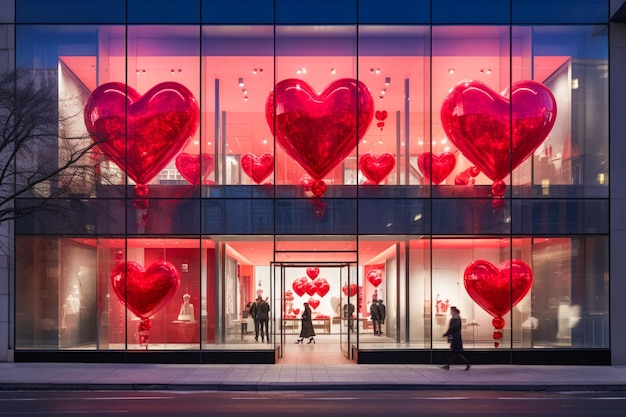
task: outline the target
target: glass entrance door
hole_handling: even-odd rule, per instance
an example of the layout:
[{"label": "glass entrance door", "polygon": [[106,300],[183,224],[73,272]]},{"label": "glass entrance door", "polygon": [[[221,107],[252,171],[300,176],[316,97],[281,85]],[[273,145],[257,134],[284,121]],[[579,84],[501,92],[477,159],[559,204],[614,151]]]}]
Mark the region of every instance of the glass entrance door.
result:
[{"label": "glass entrance door", "polygon": [[340,323],[340,343],[342,354],[348,359],[353,359],[351,345],[356,342],[358,335],[358,315],[357,311],[358,299],[358,289],[356,264],[345,264],[338,266],[341,290],[340,295],[341,302],[340,304],[341,308],[340,312],[341,316]]}]

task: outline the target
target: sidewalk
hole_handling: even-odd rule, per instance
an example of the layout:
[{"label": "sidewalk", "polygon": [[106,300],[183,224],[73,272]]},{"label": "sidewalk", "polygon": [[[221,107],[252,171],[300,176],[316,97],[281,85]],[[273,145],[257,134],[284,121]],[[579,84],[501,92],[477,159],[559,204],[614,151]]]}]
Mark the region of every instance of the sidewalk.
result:
[{"label": "sidewalk", "polygon": [[470,371],[464,371],[464,366],[458,365],[447,371],[433,365],[220,365],[112,364],[41,363],[0,363],[0,390],[169,390],[260,391],[327,390],[442,390],[569,391],[626,391],[626,366],[547,366],[505,365],[474,365]]}]

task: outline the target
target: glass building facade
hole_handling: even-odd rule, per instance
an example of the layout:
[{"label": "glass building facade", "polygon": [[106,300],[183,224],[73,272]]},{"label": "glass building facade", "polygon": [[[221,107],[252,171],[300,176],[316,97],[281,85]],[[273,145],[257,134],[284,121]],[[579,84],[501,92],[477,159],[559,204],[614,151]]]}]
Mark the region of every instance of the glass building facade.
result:
[{"label": "glass building facade", "polygon": [[[450,347],[444,337],[452,305],[461,309],[463,342],[477,363],[612,363],[610,298],[615,274],[610,254],[615,250],[611,225],[610,172],[616,172],[610,161],[610,53],[611,3],[598,0],[539,1],[351,0],[318,1],[258,0],[185,0],[157,6],[146,0],[105,0],[94,2],[19,0],[14,1],[14,66],[51,82],[58,96],[59,137],[43,137],[37,151],[18,149],[18,165],[62,166],[68,160],[66,131],[72,132],[73,145],[88,150],[71,169],[13,200],[21,215],[14,223],[14,269],[11,280],[9,325],[15,360],[52,360],[274,363],[288,353],[298,335],[303,304],[310,303],[317,335],[334,341],[337,351],[358,363],[440,363]],[[270,304],[267,340],[257,342],[247,305],[260,297]],[[379,335],[373,331],[372,300],[384,300],[386,315]],[[45,199],[46,210],[28,210]]]}]

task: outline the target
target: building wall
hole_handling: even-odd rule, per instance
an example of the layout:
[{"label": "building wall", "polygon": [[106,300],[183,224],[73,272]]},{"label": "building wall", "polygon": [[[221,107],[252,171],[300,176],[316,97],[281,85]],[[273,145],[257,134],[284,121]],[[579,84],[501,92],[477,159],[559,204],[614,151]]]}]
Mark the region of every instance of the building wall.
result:
[{"label": "building wall", "polygon": [[[553,187],[553,201],[534,194],[520,197],[507,207],[513,214],[514,221],[511,225],[505,217],[489,216],[494,212],[487,198],[481,207],[471,209],[473,216],[467,216],[467,200],[450,198],[443,192],[417,196],[400,194],[412,190],[399,187],[382,199],[376,192],[366,189],[355,197],[349,189],[346,195],[334,194],[325,210],[325,221],[316,222],[308,200],[291,199],[298,187],[283,187],[280,200],[274,200],[263,188],[238,187],[238,181],[216,175],[216,179],[224,188],[212,187],[207,195],[195,195],[190,199],[181,198],[182,204],[169,205],[157,195],[151,202],[152,219],[171,209],[145,230],[141,230],[141,217],[133,218],[134,212],[130,210],[132,187],[109,188],[111,200],[94,202],[76,198],[70,200],[73,208],[70,218],[33,218],[20,221],[19,232],[22,237],[64,235],[68,238],[93,233],[92,227],[96,227],[95,240],[111,235],[134,237],[145,232],[159,236],[177,232],[189,236],[200,234],[214,235],[323,234],[371,235],[386,234],[419,236],[425,234],[444,236],[459,234],[478,237],[495,236],[530,238],[534,236],[551,238],[564,236],[573,240],[572,246],[581,250],[571,259],[559,260],[579,287],[590,286],[589,292],[583,292],[588,304],[596,289],[603,298],[602,279],[588,282],[583,278],[603,270],[603,254],[593,250],[593,241],[596,235],[606,237],[607,233],[604,216],[606,199],[602,187],[585,186],[594,183],[596,173],[590,170],[581,174],[582,186]],[[122,1],[99,2],[100,15],[91,14],[81,6],[74,14],[58,12],[68,5],[41,3],[42,8],[20,8],[23,27],[45,23],[65,24],[105,22],[126,30],[126,24],[198,24],[197,10],[202,6],[202,23],[263,23],[270,27],[275,24],[343,24],[347,25],[377,23],[419,24],[434,31],[436,40],[430,47],[437,48],[437,41],[445,38],[444,24],[498,25],[506,28],[510,23],[512,6],[516,31],[525,24],[596,24],[600,27],[607,22],[589,12],[594,7],[568,7],[566,13],[549,2],[541,13],[536,13],[537,3],[493,1],[490,15],[484,15],[471,3],[463,2],[412,2],[394,1],[381,10],[378,2],[360,1],[358,19],[355,10],[356,2],[330,2],[337,13],[329,14],[317,3],[280,1],[247,3],[244,9],[212,2],[190,2],[145,13],[146,1],[129,1],[128,15]],[[532,249],[527,244],[520,247],[478,248],[475,253],[440,250],[431,257],[425,250],[410,251],[403,246],[397,253],[409,253],[405,257],[428,258],[445,276],[448,259],[467,256],[467,263],[477,256],[507,258],[517,252],[521,255],[543,257],[541,244]],[[56,269],[53,273],[37,282],[43,286],[60,280],[64,272],[76,274],[70,261],[63,265],[63,255],[72,252],[105,260],[111,258],[112,249],[106,253],[79,249],[67,244],[52,242],[50,253],[54,255],[41,270]],[[617,250],[621,246],[622,222],[616,214],[626,198],[626,187],[623,191],[618,181],[611,181],[611,277],[621,276]],[[4,322],[9,335],[5,357],[9,360],[13,332],[12,303],[16,296],[11,287],[11,258],[7,257],[5,290],[0,290],[0,297],[4,297],[9,308],[4,316],[0,313],[0,332]],[[387,305],[410,306],[410,310],[424,311],[427,304],[435,300],[424,298],[424,303],[412,304],[404,283],[409,281],[400,268],[388,268],[395,282],[386,289],[395,289],[406,298],[400,301],[395,299]],[[593,113],[593,100],[603,100],[603,92],[590,82],[576,93],[587,97],[580,106],[569,110],[578,116]],[[618,73],[622,65],[622,38],[619,23],[611,27],[611,73]],[[430,322],[407,326],[394,316],[404,337],[426,338],[425,347],[430,343]],[[582,138],[604,135],[605,125],[575,123],[574,134]],[[614,363],[625,363],[626,353],[614,349],[624,343],[616,343],[618,320],[611,320],[611,344]],[[617,305],[618,294],[622,294],[626,284],[614,278],[611,282],[611,306]],[[619,141],[614,140],[610,142],[612,152],[611,177],[618,178],[613,169],[619,169]],[[583,140],[588,165],[601,165],[592,149],[597,143]],[[10,21],[6,25],[7,62],[12,62],[13,26]],[[564,73],[550,85],[554,90],[569,94],[569,85],[561,85],[571,74]],[[576,62],[574,77],[597,71],[593,64]],[[526,347],[523,331],[512,332],[510,343],[516,347]],[[236,317],[239,306],[229,305],[230,300],[215,313]],[[235,267],[231,266],[224,292],[233,292],[236,285]],[[529,169],[520,169],[514,180],[521,184],[530,179]],[[621,129],[619,117],[611,117],[611,138]],[[417,281],[421,287],[427,288],[433,272],[424,267],[424,280]],[[412,212],[429,212],[428,220],[421,223],[415,222]],[[59,294],[54,305],[40,307],[52,309],[52,316],[60,310],[61,298]],[[528,66],[520,65],[520,74],[511,74],[512,78],[528,76]],[[573,335],[586,345],[595,345],[595,333],[589,342],[585,336]],[[551,276],[556,271],[546,262],[543,266],[545,276]],[[541,288],[547,292],[553,288],[552,282],[543,280]],[[620,107],[612,93],[611,112],[615,113]],[[546,310],[556,308],[554,301],[545,297]],[[71,76],[61,70],[60,83],[68,82]],[[94,219],[95,213],[112,215],[109,219]],[[504,77],[498,87],[507,87],[510,77]],[[98,83],[110,81],[102,70]],[[474,304],[466,300],[463,311],[471,310]],[[211,296],[204,294],[203,305],[211,304]],[[619,80],[611,78],[611,88],[619,87]],[[58,284],[53,290],[65,292],[64,284]],[[102,318],[91,315],[89,323],[96,323]],[[496,47],[508,48],[507,38]],[[478,318],[488,321],[487,315],[479,311]],[[36,255],[39,247],[36,243],[30,250]],[[400,262],[407,271],[416,268]],[[481,331],[488,337],[491,330],[486,327]],[[140,35],[142,31],[135,26],[130,29]],[[520,320],[516,313],[506,320]],[[50,341],[55,344],[56,337],[50,332]],[[621,9],[611,1],[611,10]],[[99,268],[90,264],[89,273]],[[93,294],[98,291],[95,285],[89,289]],[[90,301],[95,305],[102,301],[94,298]],[[388,265],[398,265],[395,260],[387,261]],[[12,236],[12,229],[6,229],[7,236]],[[603,348],[605,337],[598,337]],[[215,295],[216,305],[220,303],[219,295]],[[21,4],[36,4],[32,1]]]}]

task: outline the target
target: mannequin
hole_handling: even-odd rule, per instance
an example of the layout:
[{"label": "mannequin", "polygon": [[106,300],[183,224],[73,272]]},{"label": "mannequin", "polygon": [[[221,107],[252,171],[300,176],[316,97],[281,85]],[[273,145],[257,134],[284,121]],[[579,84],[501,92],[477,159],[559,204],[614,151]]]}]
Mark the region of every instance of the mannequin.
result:
[{"label": "mannequin", "polygon": [[79,286],[73,285],[72,290],[66,298],[62,307],[61,330],[65,340],[68,345],[74,345],[76,342],[80,309],[81,306]]},{"label": "mannequin", "polygon": [[187,321],[191,322],[195,321],[194,306],[190,302],[191,295],[185,293],[182,298],[183,298],[183,302],[180,309],[178,317],[178,321]]}]

